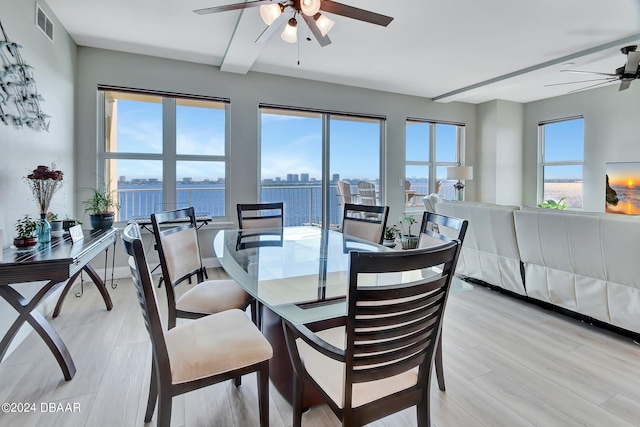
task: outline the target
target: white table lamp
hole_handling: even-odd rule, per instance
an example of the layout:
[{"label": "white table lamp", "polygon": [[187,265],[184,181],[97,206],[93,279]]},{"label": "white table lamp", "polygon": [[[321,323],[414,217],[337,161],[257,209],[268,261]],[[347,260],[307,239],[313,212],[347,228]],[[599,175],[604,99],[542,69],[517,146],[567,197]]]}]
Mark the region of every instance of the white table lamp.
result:
[{"label": "white table lamp", "polygon": [[456,196],[457,200],[462,201],[464,198],[464,185],[463,180],[469,180],[473,179],[473,166],[458,166],[454,167],[447,167],[447,180],[457,180],[456,184],[454,184],[456,191]]}]

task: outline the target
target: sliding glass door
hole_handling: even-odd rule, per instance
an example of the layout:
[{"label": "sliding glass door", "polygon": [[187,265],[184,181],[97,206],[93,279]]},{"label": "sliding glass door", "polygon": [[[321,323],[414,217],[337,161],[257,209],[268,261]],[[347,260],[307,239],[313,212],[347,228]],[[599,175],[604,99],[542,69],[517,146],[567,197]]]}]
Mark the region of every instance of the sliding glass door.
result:
[{"label": "sliding glass door", "polygon": [[323,112],[304,111],[293,109],[261,107],[261,145],[260,202],[284,201],[285,205],[285,226],[309,225],[329,227],[336,227],[341,223],[343,202],[338,192],[338,180],[348,183],[354,197],[353,201],[358,202],[358,182],[365,181],[376,186],[376,204],[382,204],[381,179],[381,151],[384,119]]}]

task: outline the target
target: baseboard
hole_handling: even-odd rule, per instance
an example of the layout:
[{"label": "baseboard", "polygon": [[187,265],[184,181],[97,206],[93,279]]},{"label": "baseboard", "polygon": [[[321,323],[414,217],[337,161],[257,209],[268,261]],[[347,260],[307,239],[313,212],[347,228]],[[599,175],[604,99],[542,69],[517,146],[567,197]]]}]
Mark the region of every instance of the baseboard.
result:
[{"label": "baseboard", "polygon": [[594,327],[615,333],[619,335],[632,340],[636,343],[640,343],[640,334],[608,323],[585,315],[550,303],[526,296],[521,295],[503,288],[491,284],[478,279],[467,277],[462,277],[462,279],[475,285],[479,285],[500,293],[543,308],[575,319]]}]

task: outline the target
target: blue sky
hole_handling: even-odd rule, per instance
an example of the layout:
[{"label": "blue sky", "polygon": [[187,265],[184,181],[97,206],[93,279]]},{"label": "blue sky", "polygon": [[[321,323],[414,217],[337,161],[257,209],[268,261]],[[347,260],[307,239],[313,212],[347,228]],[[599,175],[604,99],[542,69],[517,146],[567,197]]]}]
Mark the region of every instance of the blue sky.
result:
[{"label": "blue sky", "polygon": [[[261,123],[261,155],[262,179],[286,178],[289,173],[297,174],[308,173],[310,178],[321,179],[322,157],[322,119],[320,114],[289,115],[279,112],[263,112]],[[380,172],[380,121],[333,116],[330,122],[330,173],[348,179],[378,180]],[[118,103],[118,152],[162,154],[162,107],[161,103],[133,101],[120,99]],[[193,154],[224,155],[224,109],[177,105],[177,154]],[[124,176],[128,179],[162,179],[162,162],[158,160],[119,160],[118,165],[118,176]],[[428,161],[429,123],[414,123],[407,126],[407,159]],[[179,162],[177,166],[177,178],[190,177],[197,181],[208,179],[215,180],[224,176],[224,162]],[[456,127],[452,125],[436,125],[437,161],[455,162]],[[427,167],[408,167],[407,175],[427,178],[428,171]],[[388,141],[388,145],[396,145],[397,141]]]},{"label": "blue sky", "polygon": [[[545,162],[566,161],[582,161],[584,149],[584,119],[576,119],[559,122],[544,125],[545,151]],[[582,166],[553,166],[545,168],[545,180],[552,179],[582,179]]]},{"label": "blue sky", "polygon": [[[178,154],[224,155],[225,134],[224,109],[209,108],[181,105],[176,106],[176,149]],[[118,151],[126,153],[162,154],[162,107],[160,103],[118,100]],[[208,179],[216,180],[225,177],[224,162],[195,162],[179,161],[176,170],[178,181],[185,177],[190,177],[197,181]],[[128,180],[136,178],[151,178],[162,179],[162,162],[158,160],[119,160],[118,165],[118,176],[124,175]]]},{"label": "blue sky", "polygon": [[[262,113],[261,144],[262,179],[286,178],[287,173],[299,174],[308,173],[310,178],[321,179],[322,163],[322,119],[320,115],[312,115],[305,117],[286,115],[281,112],[277,114]],[[375,180],[379,179],[380,123],[375,121],[358,121],[345,118],[335,118],[330,121],[330,174],[339,174],[341,178]]]}]

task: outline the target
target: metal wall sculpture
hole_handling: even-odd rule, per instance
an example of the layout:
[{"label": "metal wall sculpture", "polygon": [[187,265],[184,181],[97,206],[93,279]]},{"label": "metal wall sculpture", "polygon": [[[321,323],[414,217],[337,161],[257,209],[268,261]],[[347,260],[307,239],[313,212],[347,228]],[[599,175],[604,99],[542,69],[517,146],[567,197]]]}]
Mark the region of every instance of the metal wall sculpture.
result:
[{"label": "metal wall sculpture", "polygon": [[0,28],[4,40],[0,40],[0,120],[6,124],[22,127],[26,124],[29,128],[48,130],[49,124],[49,116],[42,111],[39,103],[45,99],[38,93],[33,75],[33,68],[25,63],[20,53],[21,46],[14,42],[10,41],[0,21]]}]

